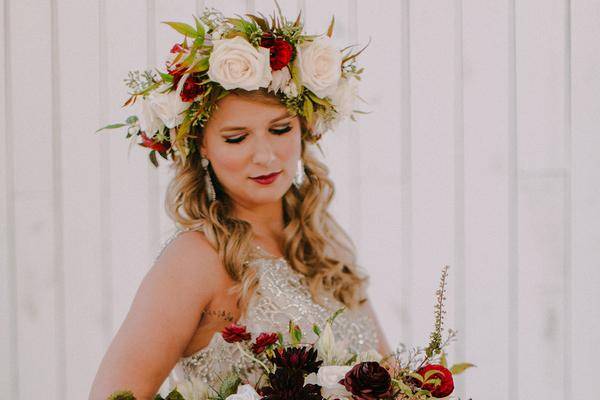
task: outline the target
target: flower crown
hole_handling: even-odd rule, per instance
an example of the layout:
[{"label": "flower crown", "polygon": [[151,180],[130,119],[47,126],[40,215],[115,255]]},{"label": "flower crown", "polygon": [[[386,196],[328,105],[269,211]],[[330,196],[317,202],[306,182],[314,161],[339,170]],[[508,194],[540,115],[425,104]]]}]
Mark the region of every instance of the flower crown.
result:
[{"label": "flower crown", "polygon": [[234,89],[254,90],[264,88],[276,95],[292,114],[305,117],[310,128],[302,137],[311,143],[317,143],[323,133],[335,128],[339,122],[347,117],[355,120],[354,113],[365,113],[353,109],[354,101],[358,97],[357,86],[363,69],[356,66],[356,58],[366,47],[355,53],[348,51],[353,45],[340,50],[335,47],[331,38],[334,25],[333,17],[325,35],[304,35],[299,13],[295,22],[287,21],[277,4],[278,14],[271,16],[269,21],[264,15],[244,14],[248,17],[226,18],[214,8],[205,10],[199,19],[194,15],[195,26],[180,22],[164,22],[183,35],[183,42],[173,45],[165,62],[166,72],[148,70],[144,71],[130,71],[125,83],[132,91],[123,108],[138,103],[138,114],[129,116],[124,123],[110,124],[96,131],[125,127],[132,144],[140,137],[139,145],[151,149],[149,157],[154,166],[158,166],[157,153],[165,159],[180,157],[184,160],[192,152],[197,151],[193,133],[195,128],[204,126],[214,108],[215,103]]}]

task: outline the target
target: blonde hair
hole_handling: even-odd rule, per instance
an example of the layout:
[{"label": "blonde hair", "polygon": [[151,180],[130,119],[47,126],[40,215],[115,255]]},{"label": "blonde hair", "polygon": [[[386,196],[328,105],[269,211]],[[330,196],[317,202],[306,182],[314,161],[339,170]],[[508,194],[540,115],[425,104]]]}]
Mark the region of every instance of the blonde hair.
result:
[{"label": "blonde hair", "polygon": [[[301,154],[306,176],[305,181],[298,190],[293,184],[282,198],[284,214],[284,256],[292,268],[304,276],[314,301],[321,303],[320,296],[321,291],[327,291],[349,308],[354,308],[364,301],[364,292],[368,279],[356,262],[355,247],[351,239],[327,210],[334,195],[334,184],[328,176],[329,168],[313,156],[302,138]],[[175,173],[167,188],[165,207],[168,215],[182,229],[202,231],[207,239],[218,252],[221,261],[230,277],[238,283],[231,290],[238,296],[238,305],[245,315],[248,303],[258,283],[256,272],[247,261],[253,250],[251,245],[252,231],[250,223],[232,217],[232,200],[222,188],[210,166],[209,172],[216,194],[216,201],[211,203],[207,200],[204,171],[200,163],[200,144],[203,138],[201,129],[195,128],[193,134],[197,136],[197,149],[183,163],[180,158],[173,163]],[[282,104],[276,96],[262,89],[254,91],[233,90],[232,94],[271,104]],[[299,115],[303,138],[310,133],[305,118]]]}]

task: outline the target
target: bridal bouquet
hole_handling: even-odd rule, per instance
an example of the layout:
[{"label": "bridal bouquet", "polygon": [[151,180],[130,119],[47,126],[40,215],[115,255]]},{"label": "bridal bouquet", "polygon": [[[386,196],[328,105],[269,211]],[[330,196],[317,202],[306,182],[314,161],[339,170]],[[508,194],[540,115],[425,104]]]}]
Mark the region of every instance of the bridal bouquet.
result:
[{"label": "bridal bouquet", "polygon": [[[326,322],[324,327],[313,326],[313,331],[319,338],[313,343],[303,343],[303,334],[300,328],[290,320],[289,327],[290,343],[284,343],[283,336],[280,332],[263,332],[254,338],[243,326],[231,324],[222,331],[223,339],[239,349],[243,356],[253,360],[262,372],[256,384],[251,384],[238,374],[233,373],[224,377],[219,388],[208,388],[205,383],[187,381],[177,386],[165,397],[156,394],[155,400],[282,400],[286,399],[309,400],[337,399],[372,400],[381,399],[420,400],[448,398],[454,389],[454,377],[474,364],[460,363],[448,367],[444,348],[455,338],[455,332],[450,329],[446,339],[442,339],[443,307],[447,269],[447,265],[443,270],[435,308],[435,328],[431,335],[429,345],[424,349],[417,348],[407,352],[402,348],[384,358],[373,349],[359,354],[349,354],[341,343],[336,343],[332,328],[333,321],[344,309],[337,310]],[[115,392],[109,400],[134,400],[132,392]]]}]

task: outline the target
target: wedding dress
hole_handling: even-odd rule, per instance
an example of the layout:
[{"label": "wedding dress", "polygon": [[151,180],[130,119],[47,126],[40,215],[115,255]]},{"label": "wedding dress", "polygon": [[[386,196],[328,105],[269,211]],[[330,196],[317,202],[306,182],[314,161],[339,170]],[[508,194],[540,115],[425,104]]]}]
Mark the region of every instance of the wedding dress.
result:
[{"label": "wedding dress", "polygon": [[[256,265],[259,281],[257,289],[250,300],[246,316],[241,318],[237,323],[246,326],[253,339],[262,332],[281,332],[285,339],[289,341],[288,326],[290,319],[302,329],[303,341],[312,343],[318,338],[312,329],[314,323],[323,328],[326,320],[337,310],[343,307],[342,303],[330,295],[323,295],[323,306],[313,301],[308,288],[302,279],[303,275],[293,270],[283,257],[274,257],[261,247],[255,246],[256,256],[247,261]],[[161,387],[160,394],[166,394],[176,385],[185,381],[200,381],[213,388],[218,388],[223,376],[232,370],[250,377],[256,370],[251,362],[240,353],[236,345],[225,341],[220,332],[215,332],[208,345],[189,356],[180,358]],[[374,323],[367,313],[346,309],[333,320],[332,329],[335,339],[345,345],[347,349],[355,354],[377,349],[378,341]],[[155,261],[167,246],[183,230],[178,230],[167,239],[156,257]]]}]

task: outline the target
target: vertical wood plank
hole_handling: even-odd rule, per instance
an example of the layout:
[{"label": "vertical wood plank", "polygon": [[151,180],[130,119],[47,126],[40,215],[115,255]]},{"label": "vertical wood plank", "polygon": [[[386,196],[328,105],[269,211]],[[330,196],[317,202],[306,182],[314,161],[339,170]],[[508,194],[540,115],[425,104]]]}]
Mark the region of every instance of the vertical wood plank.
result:
[{"label": "vertical wood plank", "polygon": [[99,76],[98,34],[98,7],[89,7],[89,4],[59,0],[57,4],[58,18],[58,44],[60,67],[59,91],[60,101],[60,126],[64,201],[62,205],[64,218],[64,254],[66,321],[66,385],[64,389],[66,398],[86,398],[97,367],[100,362],[105,342],[102,318],[103,299],[102,282],[100,201],[102,195],[101,186],[97,184],[100,174],[101,142],[108,138],[93,132],[101,125],[96,108],[89,105],[98,105],[99,80],[91,78]]},{"label": "vertical wood plank", "polygon": [[[51,12],[50,3],[16,2],[10,6],[8,18],[12,21],[28,21],[24,23],[10,24],[10,43],[11,55],[10,64],[12,87],[19,81],[18,89],[11,92],[12,124],[15,188],[15,255],[17,303],[18,366],[19,394],[20,398],[39,398],[56,399],[60,390],[59,381],[64,366],[59,364],[61,349],[56,347],[61,329],[57,325],[57,283],[54,269],[55,245],[55,225],[53,212],[52,107]],[[30,62],[33,55],[37,62]]]},{"label": "vertical wood plank", "polygon": [[[454,260],[454,147],[455,89],[454,85],[455,43],[454,19],[455,7],[451,2],[419,1],[410,3],[411,135],[412,202],[413,254],[412,274],[413,278],[410,299],[410,310],[414,336],[411,345],[426,346],[434,323],[433,310],[435,291],[439,283],[441,269],[444,264],[449,264],[448,293],[455,294],[454,290],[456,275],[453,266]],[[446,327],[454,328],[454,301],[446,301]],[[452,347],[449,352],[452,358],[456,348]]]},{"label": "vertical wood plank", "polygon": [[402,60],[400,43],[391,43],[386,39],[398,34],[397,21],[401,20],[403,11],[401,3],[385,4],[381,2],[371,3],[357,2],[357,39],[350,42],[363,46],[372,41],[359,57],[360,63],[365,69],[360,85],[360,95],[367,103],[358,102],[357,108],[372,113],[358,116],[356,127],[358,135],[355,145],[361,148],[360,174],[362,193],[360,193],[362,219],[361,240],[357,243],[363,264],[371,276],[370,296],[379,319],[384,328],[389,343],[393,348],[406,339],[406,326],[401,319],[401,294],[398,290],[407,277],[401,273],[401,257],[402,224],[400,209],[406,206],[402,201],[401,170],[401,161],[400,157],[402,116],[400,112],[402,91],[402,75],[396,71]]},{"label": "vertical wood plank", "polygon": [[[149,247],[151,224],[148,219],[149,211],[149,165],[148,153],[137,144],[130,147],[124,132],[105,133],[104,139],[109,141],[110,161],[110,192],[109,205],[111,224],[111,235],[112,297],[113,335],[121,324],[148,265],[154,255]],[[123,121],[128,116],[135,113],[135,109],[119,108],[125,101],[129,90],[122,81],[130,70],[144,70],[147,65],[147,13],[146,2],[141,0],[123,2],[106,0],[106,30],[108,34],[107,69],[107,94],[109,110],[107,123],[115,121]]]},{"label": "vertical wood plank", "polygon": [[0,387],[4,389],[6,395],[12,398],[18,398],[18,366],[16,288],[15,236],[14,191],[14,161],[13,152],[14,140],[11,134],[13,124],[11,98],[12,88],[11,65],[10,31],[11,27],[9,13],[10,4],[9,0],[1,0],[0,5],[0,19],[3,23],[0,35],[0,81],[3,89],[0,98],[0,120],[2,132],[3,161],[0,165],[0,227]]},{"label": "vertical wood plank", "polygon": [[563,399],[563,392],[555,389],[563,386],[565,377],[563,343],[565,328],[563,303],[565,291],[564,280],[564,200],[564,180],[570,172],[569,166],[565,165],[564,144],[565,115],[564,110],[565,67],[564,62],[565,43],[564,2],[556,1],[516,2],[516,40],[518,163],[519,167],[518,230],[518,337],[519,383],[518,398]]},{"label": "vertical wood plank", "polygon": [[[507,92],[509,67],[507,57],[510,47],[507,28],[508,10],[506,3],[496,2],[492,5],[474,0],[463,0],[464,63],[465,223],[466,331],[459,336],[466,346],[465,359],[478,366],[469,370],[459,379],[464,381],[465,398],[505,399],[507,395],[508,347],[508,305],[508,190],[509,128],[507,118],[509,98]],[[494,323],[486,323],[491,318]]]},{"label": "vertical wood plank", "polygon": [[600,354],[600,348],[597,344],[598,332],[600,328],[600,290],[600,251],[598,245],[600,241],[600,160],[597,153],[600,148],[600,136],[597,131],[600,124],[600,113],[597,108],[600,101],[600,44],[597,39],[600,34],[600,0],[572,1],[572,104],[572,160],[573,164],[572,185],[572,248],[571,271],[572,276],[570,292],[572,292],[571,317],[567,324],[572,327],[569,346],[571,347],[571,370],[566,372],[570,374],[570,398],[577,399],[589,396],[589,382],[594,382],[596,378],[594,373]]}]

